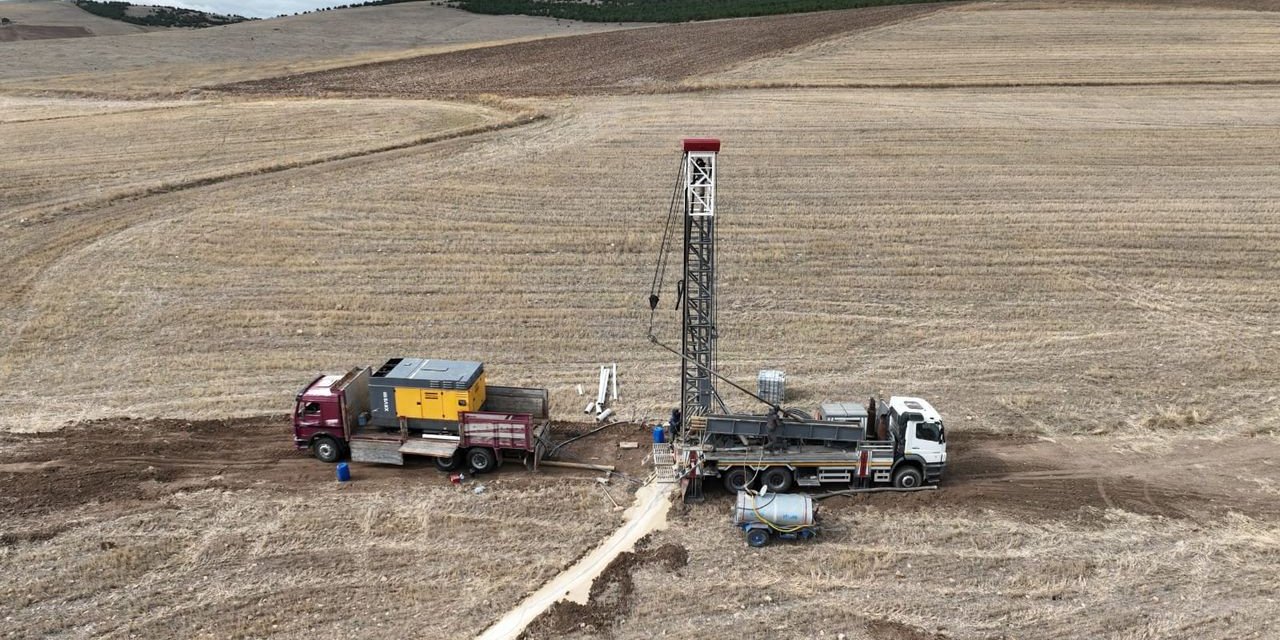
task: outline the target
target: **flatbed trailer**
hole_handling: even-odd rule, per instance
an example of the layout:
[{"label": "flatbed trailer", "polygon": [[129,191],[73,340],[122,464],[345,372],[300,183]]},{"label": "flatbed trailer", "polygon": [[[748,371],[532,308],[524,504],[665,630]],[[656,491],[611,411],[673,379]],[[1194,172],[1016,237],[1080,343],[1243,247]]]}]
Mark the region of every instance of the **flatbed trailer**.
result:
[{"label": "flatbed trailer", "polygon": [[688,462],[689,473],[698,478],[719,478],[730,493],[761,487],[778,494],[794,487],[815,487],[827,484],[851,484],[862,488],[885,483],[906,489],[940,481],[946,464],[946,443],[940,417],[928,402],[918,398],[894,397],[887,402],[870,402],[870,411],[853,402],[825,404],[818,419],[782,417],[778,415],[710,415],[693,417],[689,422],[690,437],[685,440],[685,451],[676,451],[678,459]]},{"label": "flatbed trailer", "polygon": [[375,396],[383,397],[385,387],[370,389],[370,381],[376,374],[368,367],[356,367],[341,375],[320,375],[298,392],[294,414],[294,439],[296,448],[308,450],[324,462],[335,462],[349,455],[353,462],[404,465],[406,455],[430,458],[441,470],[451,470],[465,466],[478,473],[492,471],[508,460],[518,460],[531,470],[536,470],[551,443],[547,391],[543,389],[486,385],[481,378],[482,389],[466,388],[454,394],[460,407],[472,398],[483,397],[483,405],[473,411],[459,409],[449,414],[449,419],[422,419],[397,415],[402,401],[387,400],[387,405],[395,408],[390,415],[377,416],[370,406]]}]

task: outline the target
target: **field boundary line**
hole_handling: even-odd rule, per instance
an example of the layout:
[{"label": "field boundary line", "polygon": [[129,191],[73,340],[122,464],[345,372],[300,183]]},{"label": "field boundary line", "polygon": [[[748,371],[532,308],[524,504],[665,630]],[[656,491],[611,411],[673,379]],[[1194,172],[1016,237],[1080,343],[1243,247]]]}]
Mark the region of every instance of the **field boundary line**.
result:
[{"label": "field boundary line", "polygon": [[755,90],[835,89],[862,89],[885,90],[899,89],[916,90],[940,89],[1063,88],[1120,87],[1124,88],[1178,86],[1280,86],[1280,78],[1242,78],[1244,79],[1166,80],[1143,81],[1139,80],[1107,81],[1103,80],[1087,80],[983,82],[856,82],[821,83],[759,81],[701,83],[673,86],[670,91],[654,91],[650,93],[684,93]]}]

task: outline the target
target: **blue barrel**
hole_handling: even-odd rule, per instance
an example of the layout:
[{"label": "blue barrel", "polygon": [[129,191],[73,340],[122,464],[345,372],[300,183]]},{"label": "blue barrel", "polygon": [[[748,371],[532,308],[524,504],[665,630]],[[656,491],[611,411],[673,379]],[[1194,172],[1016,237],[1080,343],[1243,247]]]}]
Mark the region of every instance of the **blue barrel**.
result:
[{"label": "blue barrel", "polygon": [[665,432],[664,428],[660,425],[655,425],[652,432],[653,440],[654,443],[660,444],[665,442]]},{"label": "blue barrel", "polygon": [[343,462],[336,465],[336,474],[338,482],[346,482],[350,480],[350,470],[347,463]]}]

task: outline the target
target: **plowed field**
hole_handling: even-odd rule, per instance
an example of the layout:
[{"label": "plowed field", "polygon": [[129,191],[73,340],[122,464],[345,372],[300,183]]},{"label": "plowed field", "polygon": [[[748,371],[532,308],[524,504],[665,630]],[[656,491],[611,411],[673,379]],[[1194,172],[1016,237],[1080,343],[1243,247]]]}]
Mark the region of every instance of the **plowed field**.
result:
[{"label": "plowed field", "polygon": [[561,38],[449,53],[248,82],[221,88],[232,92],[296,95],[434,96],[493,93],[508,95],[535,95],[653,90],[667,87],[679,80],[715,71],[755,58],[767,56],[837,35],[904,21],[946,9],[951,3],[880,7],[765,18],[694,23]]}]

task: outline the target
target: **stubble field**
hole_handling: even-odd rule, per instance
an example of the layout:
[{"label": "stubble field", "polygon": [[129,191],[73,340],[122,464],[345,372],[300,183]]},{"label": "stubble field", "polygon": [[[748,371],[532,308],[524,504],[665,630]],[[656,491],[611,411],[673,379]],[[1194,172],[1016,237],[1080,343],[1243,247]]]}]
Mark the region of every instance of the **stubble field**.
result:
[{"label": "stubble field", "polygon": [[[489,496],[450,487],[430,469],[368,469],[352,489],[326,484],[331,469],[291,454],[282,411],[311,374],[403,354],[484,360],[493,383],[548,386],[559,418],[582,410],[576,388],[601,362],[618,362],[623,416],[662,416],[673,398],[675,362],[646,341],[648,287],[683,136],[720,136],[720,351],[724,373],[747,384],[759,368],[785,368],[796,406],[889,393],[922,394],[940,407],[953,442],[952,476],[936,494],[825,502],[825,533],[816,543],[748,551],[728,522],[726,495],[688,509],[602,580],[593,606],[555,610],[532,627],[531,637],[756,633],[781,637],[1267,637],[1276,616],[1277,468],[1280,272],[1280,90],[1275,83],[1274,13],[1216,8],[969,3],[886,24],[840,13],[844,25],[787,49],[762,45],[636,89],[637,53],[610,58],[607,38],[596,48],[599,70],[548,83],[545,67],[518,67],[496,84],[481,66],[471,102],[443,103],[425,70],[438,63],[466,88],[456,54],[323,74],[325,100],[299,99],[301,76],[244,86],[195,103],[0,97],[0,163],[23,177],[2,182],[6,328],[0,334],[0,427],[6,435],[0,476],[14,486],[0,558],[29,602],[13,610],[29,633],[236,635],[465,635],[481,629],[617,525],[596,488],[504,469]],[[109,454],[103,472],[134,478],[137,501],[85,490],[98,476],[76,470],[92,458],[72,421],[148,418],[120,436],[126,448],[164,442],[154,455]],[[488,582],[466,573],[470,536],[496,540],[491,554],[546,552]],[[292,595],[350,575],[361,597],[295,602]],[[670,281],[657,324],[661,340],[677,341]],[[212,453],[230,469],[199,464],[201,447],[233,436],[244,445]],[[305,550],[308,536],[330,539],[321,562]],[[56,618],[64,607],[83,607],[75,628]],[[541,42],[553,62],[576,44]],[[418,601],[452,597],[449,617]],[[256,79],[257,71],[225,71],[219,81]],[[290,621],[272,613],[294,605],[307,612]],[[383,577],[399,596],[378,600]],[[734,21],[715,25],[732,42]],[[156,604],[186,587],[174,606]]]}]

